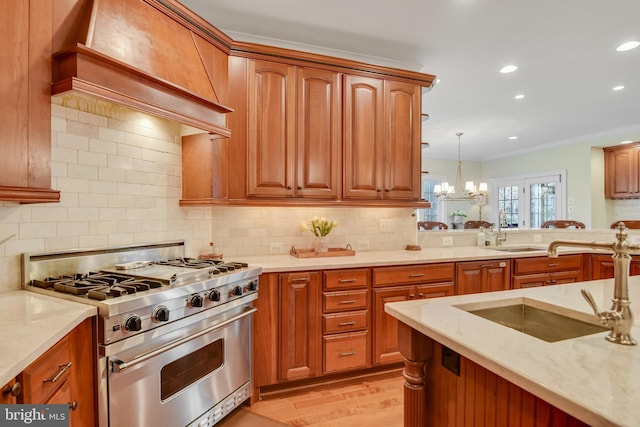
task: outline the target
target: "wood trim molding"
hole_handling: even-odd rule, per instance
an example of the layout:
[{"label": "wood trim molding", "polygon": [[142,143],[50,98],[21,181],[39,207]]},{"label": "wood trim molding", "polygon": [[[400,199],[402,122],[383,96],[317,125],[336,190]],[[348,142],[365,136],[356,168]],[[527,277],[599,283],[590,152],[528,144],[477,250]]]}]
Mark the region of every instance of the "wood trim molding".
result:
[{"label": "wood trim molding", "polygon": [[357,74],[370,77],[398,79],[425,87],[430,87],[435,79],[435,75],[365,63],[357,61],[313,53],[247,42],[233,41],[230,54],[233,56],[274,61],[281,61],[290,65],[310,66],[337,71],[347,71],[352,74]]},{"label": "wood trim molding", "polygon": [[7,187],[0,187],[0,200],[5,201],[13,201],[23,203],[35,203],[56,202],[60,202],[60,191],[46,188]]},{"label": "wood trim molding", "polygon": [[333,207],[369,207],[373,208],[377,207],[390,208],[396,207],[407,208],[431,208],[431,203],[427,201],[411,201],[389,200],[334,200],[281,198],[283,199],[227,199],[201,198],[197,199],[181,199],[178,206],[246,206],[269,207],[281,207],[285,205],[288,207],[316,207],[320,206]]}]

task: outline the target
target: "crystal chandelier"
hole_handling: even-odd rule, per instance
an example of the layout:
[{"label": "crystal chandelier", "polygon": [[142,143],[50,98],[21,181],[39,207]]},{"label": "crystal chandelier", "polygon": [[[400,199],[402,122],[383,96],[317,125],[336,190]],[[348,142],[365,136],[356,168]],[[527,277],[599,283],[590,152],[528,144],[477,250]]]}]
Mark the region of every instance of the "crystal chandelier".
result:
[{"label": "crystal chandelier", "polygon": [[462,132],[455,133],[458,137],[458,151],[457,172],[455,184],[454,186],[450,186],[447,181],[434,186],[434,192],[440,201],[467,201],[473,204],[480,205],[486,204],[487,187],[487,183],[481,182],[477,188],[473,181],[466,181],[463,191],[460,193],[456,192],[462,188],[462,163],[460,155],[461,140]]}]

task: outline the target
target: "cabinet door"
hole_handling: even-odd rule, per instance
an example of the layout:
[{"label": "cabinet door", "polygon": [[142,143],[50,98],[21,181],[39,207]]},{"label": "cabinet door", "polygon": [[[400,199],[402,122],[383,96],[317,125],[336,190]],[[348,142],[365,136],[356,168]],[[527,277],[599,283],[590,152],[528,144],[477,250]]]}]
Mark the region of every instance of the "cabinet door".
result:
[{"label": "cabinet door", "polygon": [[321,344],[320,279],[320,275],[316,272],[302,273],[281,274],[280,279],[280,371],[282,380],[290,380],[314,377],[320,373]]},{"label": "cabinet door", "polygon": [[384,189],[384,199],[418,200],[420,196],[420,180],[421,158],[420,142],[421,122],[420,118],[421,98],[421,86],[391,81],[385,81],[385,121],[387,125],[384,162],[385,166]]},{"label": "cabinet door", "polygon": [[497,260],[499,261],[477,262],[467,262],[457,263],[456,286],[458,295],[466,294],[504,290],[509,289],[511,276],[510,271],[510,260]]},{"label": "cabinet door", "polygon": [[343,198],[348,199],[374,199],[383,197],[383,188],[384,126],[384,104],[383,81],[377,79],[347,75],[344,78],[344,108],[343,112],[344,140],[344,181]]},{"label": "cabinet door", "polygon": [[640,147],[630,146],[613,150],[605,150],[605,196],[612,199],[623,198],[630,198],[635,197],[640,190],[639,179],[640,172],[638,168],[638,158],[640,155]]},{"label": "cabinet door", "polygon": [[289,65],[264,61],[249,61],[248,91],[248,196],[292,197],[294,193],[295,165],[295,68]]},{"label": "cabinet door", "polygon": [[303,197],[325,198],[338,199],[339,175],[341,169],[340,157],[341,139],[341,117],[340,112],[341,102],[340,79],[338,73],[308,68],[297,68],[297,117],[296,121],[297,129],[297,174],[296,195]]},{"label": "cabinet door", "polygon": [[[279,297],[280,287],[279,283],[280,275],[276,273],[267,273],[260,276],[258,298],[254,304],[258,311],[254,314],[253,321],[254,346],[253,350],[254,378],[254,387],[261,387],[278,383],[279,377],[279,351],[278,342],[280,309],[279,304]],[[257,392],[254,396],[258,396]]]},{"label": "cabinet door", "polygon": [[404,301],[415,298],[415,294],[416,290],[415,286],[403,286],[383,289],[374,289],[374,350],[374,365],[403,361],[398,348],[398,321],[384,311],[384,305],[389,302]]},{"label": "cabinet door", "polygon": [[[592,255],[592,275],[591,279],[594,280],[605,279],[614,277],[614,269],[613,260],[611,255]],[[636,256],[631,258],[630,267],[630,271],[629,273],[631,276],[640,274],[640,258]]]}]

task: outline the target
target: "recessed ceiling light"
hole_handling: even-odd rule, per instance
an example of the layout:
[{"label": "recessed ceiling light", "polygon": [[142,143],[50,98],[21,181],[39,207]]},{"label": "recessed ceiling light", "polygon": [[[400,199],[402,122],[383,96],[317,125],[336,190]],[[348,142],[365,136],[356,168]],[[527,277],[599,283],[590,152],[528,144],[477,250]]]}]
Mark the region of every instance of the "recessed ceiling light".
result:
[{"label": "recessed ceiling light", "polygon": [[514,99],[519,100],[525,98],[525,95],[523,94],[519,94],[515,96]]},{"label": "recessed ceiling light", "polygon": [[616,49],[616,51],[620,51],[621,52],[630,50],[640,46],[640,42],[638,41],[629,41],[619,45]]},{"label": "recessed ceiling light", "polygon": [[612,90],[617,91],[619,91],[625,88],[625,86],[621,85],[620,85],[613,87]]},{"label": "recessed ceiling light", "polygon": [[620,144],[628,144],[634,142],[630,140],[625,140],[627,141],[621,141]]},{"label": "recessed ceiling light", "polygon": [[500,73],[507,74],[507,73],[511,73],[517,70],[518,68],[517,66],[513,65],[507,65],[500,69]]},{"label": "recessed ceiling light", "polygon": [[517,140],[518,138],[518,136],[511,136],[507,138],[510,140]]}]

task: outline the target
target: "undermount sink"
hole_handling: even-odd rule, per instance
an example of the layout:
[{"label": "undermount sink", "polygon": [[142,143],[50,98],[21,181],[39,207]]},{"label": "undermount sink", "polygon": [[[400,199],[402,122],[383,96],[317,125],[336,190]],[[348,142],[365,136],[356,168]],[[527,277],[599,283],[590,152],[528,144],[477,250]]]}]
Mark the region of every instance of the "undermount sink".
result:
[{"label": "undermount sink", "polygon": [[[594,316],[578,312],[572,313],[573,317],[557,312],[563,308],[555,306],[526,298],[521,298],[487,303],[474,303],[456,306],[458,308],[480,317],[548,342],[555,342],[584,336],[607,331],[608,329],[598,323]],[[593,323],[585,320],[593,317]],[[495,305],[502,303],[505,305]]]},{"label": "undermount sink", "polygon": [[490,249],[498,251],[509,252],[521,252],[540,251],[544,251],[547,249],[546,248],[534,246],[494,246],[496,247],[491,247]]}]

